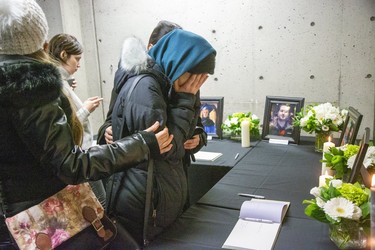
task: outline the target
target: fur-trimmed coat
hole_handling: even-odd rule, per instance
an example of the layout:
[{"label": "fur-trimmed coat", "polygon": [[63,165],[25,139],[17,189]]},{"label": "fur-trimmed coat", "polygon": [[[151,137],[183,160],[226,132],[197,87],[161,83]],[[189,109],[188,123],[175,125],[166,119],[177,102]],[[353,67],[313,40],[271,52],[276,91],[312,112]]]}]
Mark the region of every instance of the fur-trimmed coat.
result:
[{"label": "fur-trimmed coat", "polygon": [[61,93],[61,77],[56,67],[25,57],[0,55],[0,184],[1,196],[7,205],[6,216],[11,216],[39,202],[60,190],[68,184],[76,184],[91,180],[97,180],[107,177],[116,172],[122,171],[148,159],[149,155],[159,155],[159,146],[153,133],[143,132],[132,135],[111,145],[95,146],[84,152],[73,143],[70,122],[70,115],[72,111],[68,100]]},{"label": "fur-trimmed coat", "polygon": [[[135,38],[129,38],[124,42],[120,66],[116,74],[110,109],[107,119],[107,123],[102,127],[99,133],[99,142],[103,137],[105,128],[112,124],[114,140],[118,139],[129,133],[143,130],[157,121],[161,123],[161,128],[168,127],[170,133],[173,134],[172,149],[160,159],[154,159],[154,182],[152,216],[148,230],[147,240],[143,238],[143,230],[147,172],[147,167],[144,163],[133,169],[129,169],[124,175],[118,173],[112,186],[107,186],[107,190],[112,191],[107,197],[114,197],[107,206],[117,217],[119,222],[123,224],[139,243],[151,239],[169,225],[182,213],[187,201],[188,192],[186,172],[186,158],[200,149],[206,141],[206,135],[202,127],[197,127],[199,117],[200,103],[199,94],[178,93],[174,91],[169,80],[161,71],[160,67],[153,62],[147,55],[141,41]],[[197,132],[201,135],[201,143],[196,149],[189,153],[184,149],[184,142],[189,139]],[[138,83],[128,100],[127,95],[137,75],[146,75]]]}]

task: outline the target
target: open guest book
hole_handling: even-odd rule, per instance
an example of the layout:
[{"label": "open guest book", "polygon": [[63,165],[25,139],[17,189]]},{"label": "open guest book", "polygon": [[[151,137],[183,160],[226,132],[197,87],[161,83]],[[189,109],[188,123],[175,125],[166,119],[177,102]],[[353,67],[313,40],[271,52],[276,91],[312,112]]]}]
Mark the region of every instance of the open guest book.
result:
[{"label": "open guest book", "polygon": [[241,206],[239,219],[223,245],[222,248],[233,249],[251,249],[264,250],[272,249],[276,240],[284,217],[289,207],[290,202],[283,201],[256,199],[253,199],[245,202]]}]

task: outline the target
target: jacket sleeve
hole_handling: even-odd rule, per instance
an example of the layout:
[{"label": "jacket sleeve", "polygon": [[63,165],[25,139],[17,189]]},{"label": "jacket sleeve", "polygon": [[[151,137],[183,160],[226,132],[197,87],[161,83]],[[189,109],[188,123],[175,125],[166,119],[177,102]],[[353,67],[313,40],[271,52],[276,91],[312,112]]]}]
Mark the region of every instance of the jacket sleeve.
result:
[{"label": "jacket sleeve", "polygon": [[86,122],[87,121],[89,116],[90,116],[90,112],[84,107],[81,107],[76,113],[77,116],[79,120],[82,124]]},{"label": "jacket sleeve", "polygon": [[[12,114],[12,119],[15,126],[26,147],[41,164],[46,171],[51,171],[64,182],[67,184],[76,184],[90,180],[97,180],[107,177],[116,172],[122,171],[131,167],[147,159],[151,149],[152,151],[159,150],[155,135],[151,133],[144,132],[135,134],[118,141],[110,145],[94,146],[85,151],[81,150],[78,146],[74,145],[72,138],[72,132],[63,109],[59,105],[58,99],[56,101],[42,106],[17,109]],[[150,143],[148,147],[146,143],[145,136]]]},{"label": "jacket sleeve", "polygon": [[152,125],[155,121],[159,121],[161,125],[161,129],[168,126],[169,133],[173,134],[172,149],[163,156],[171,160],[181,160],[185,153],[184,142],[192,136],[191,126],[194,118],[194,110],[195,96],[191,94],[181,93],[175,93],[173,101],[168,100],[168,96],[155,79],[151,77],[144,77],[138,84],[134,90],[130,99],[126,106],[132,110],[126,117],[129,131],[133,131],[142,130]]},{"label": "jacket sleeve", "polygon": [[115,90],[115,88],[113,88],[111,93],[111,97],[109,106],[109,110],[108,110],[106,119],[102,126],[100,127],[98,131],[98,135],[97,142],[99,145],[106,144],[105,137],[105,131],[108,127],[112,126],[112,117],[113,107],[116,101],[117,95],[118,95]]}]

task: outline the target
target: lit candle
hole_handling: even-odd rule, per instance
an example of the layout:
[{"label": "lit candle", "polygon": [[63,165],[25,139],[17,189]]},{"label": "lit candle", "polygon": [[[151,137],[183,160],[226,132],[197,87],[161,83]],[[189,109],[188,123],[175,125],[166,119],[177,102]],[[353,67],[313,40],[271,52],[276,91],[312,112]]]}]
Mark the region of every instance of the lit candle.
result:
[{"label": "lit candle", "polygon": [[371,187],[370,188],[371,198],[371,202],[370,206],[371,206],[370,214],[371,224],[371,238],[370,240],[371,250],[374,250],[375,248],[375,173],[372,177]]},{"label": "lit candle", "polygon": [[[329,137],[327,143],[326,141],[323,145],[323,154],[322,159],[324,159],[324,153],[329,152],[329,150],[331,147],[335,147],[335,144],[331,142],[331,137]],[[333,175],[333,172],[331,168],[327,167],[326,168],[326,163],[323,162],[322,165],[322,169],[321,173],[322,175],[326,172],[327,172],[331,175]]]},{"label": "lit candle", "polygon": [[250,147],[250,122],[247,120],[245,120],[241,122],[241,146],[244,147]]},{"label": "lit candle", "polygon": [[331,179],[334,177],[330,175],[329,175],[327,170],[324,174],[319,177],[319,187],[326,185],[326,179]]}]

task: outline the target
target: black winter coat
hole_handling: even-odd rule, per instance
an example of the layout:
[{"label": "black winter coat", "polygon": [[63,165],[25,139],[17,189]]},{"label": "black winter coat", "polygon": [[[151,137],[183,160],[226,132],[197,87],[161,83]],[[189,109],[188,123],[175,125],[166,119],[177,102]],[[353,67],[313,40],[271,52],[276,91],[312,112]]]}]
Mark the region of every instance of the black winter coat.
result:
[{"label": "black winter coat", "polygon": [[[111,118],[114,139],[120,139],[127,131],[131,133],[145,129],[157,121],[161,123],[161,128],[168,127],[170,133],[174,136],[171,151],[154,161],[154,180],[152,224],[148,240],[152,238],[175,220],[182,212],[186,204],[188,194],[186,172],[184,164],[186,152],[183,145],[185,141],[191,138],[196,130],[199,116],[200,102],[199,95],[174,92],[169,81],[159,70],[158,66],[149,61],[149,67],[146,71],[146,76],[142,78],[134,89],[129,100],[125,98],[136,75],[124,71],[120,68],[116,74],[116,81],[112,98],[123,91],[126,95],[119,95],[113,107]],[[141,243],[143,238],[143,225],[146,189],[147,169],[146,164],[141,164],[136,168],[128,170],[125,174],[115,181],[115,185],[119,191],[115,195],[116,202],[109,205],[118,218],[134,237]],[[123,120],[127,121],[124,130],[120,130]],[[202,144],[196,150],[198,151],[205,141],[205,137],[201,140]],[[106,188],[111,191],[111,186]],[[205,135],[202,128],[201,133]],[[101,132],[104,133],[104,127]]]},{"label": "black winter coat", "polygon": [[[107,177],[116,172],[122,171],[148,159],[151,150],[151,154],[159,155],[159,148],[154,134],[144,132],[135,134],[111,145],[95,146],[84,152],[72,142],[72,133],[69,120],[71,112],[69,102],[61,93],[62,84],[58,70],[50,64],[45,64],[23,57],[8,56],[0,55],[0,62],[0,184],[1,195],[8,206],[5,212],[7,216],[11,216],[23,210],[36,204],[65,187],[68,184],[75,184]],[[146,141],[151,146],[147,146]]]}]

